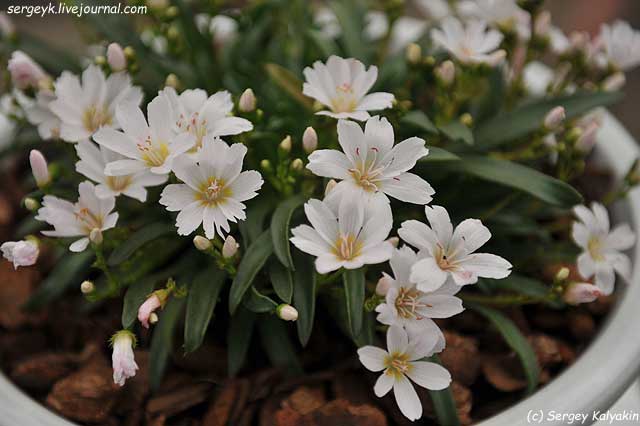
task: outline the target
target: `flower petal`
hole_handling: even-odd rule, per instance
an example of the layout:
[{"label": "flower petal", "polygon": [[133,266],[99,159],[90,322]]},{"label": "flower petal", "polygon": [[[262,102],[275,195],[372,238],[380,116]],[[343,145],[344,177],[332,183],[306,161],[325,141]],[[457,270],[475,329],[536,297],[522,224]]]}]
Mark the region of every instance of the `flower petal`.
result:
[{"label": "flower petal", "polygon": [[410,278],[411,282],[417,283],[417,288],[424,292],[428,292],[436,290],[444,284],[447,278],[448,274],[447,272],[442,270],[433,257],[427,257],[417,262],[411,269],[411,273]]},{"label": "flower petal", "polygon": [[447,388],[450,384],[452,379],[450,374],[443,366],[430,362],[417,361],[411,363],[411,367],[407,373],[407,376],[415,383],[424,388],[431,390],[441,390]]},{"label": "flower petal", "polygon": [[394,381],[394,395],[399,408],[403,415],[412,421],[419,419],[422,415],[422,406],[417,394],[413,386],[407,378],[403,374]]},{"label": "flower petal", "polygon": [[403,354],[406,352],[409,345],[408,336],[406,332],[402,327],[396,326],[391,326],[387,331],[387,349],[390,354],[399,353]]},{"label": "flower petal", "polygon": [[466,271],[470,271],[480,277],[488,278],[501,279],[506,277],[510,274],[512,265],[505,259],[496,255],[485,253],[480,253],[476,254],[472,254],[459,262]]},{"label": "flower petal", "polygon": [[422,205],[427,204],[432,201],[432,195],[436,193],[429,183],[417,175],[406,172],[392,178],[383,180],[378,186],[381,191],[390,196],[404,202]]},{"label": "flower petal", "polygon": [[384,365],[384,361],[388,354],[385,350],[374,346],[365,346],[358,349],[357,354],[358,352],[359,359],[362,364],[366,368],[370,371],[376,372],[381,371],[385,368]]},{"label": "flower petal", "polygon": [[377,397],[382,397],[386,395],[393,387],[395,380],[393,374],[389,374],[385,373],[381,374],[377,380],[374,387],[374,392]]},{"label": "flower petal", "polygon": [[311,153],[308,158],[309,162],[306,167],[317,176],[341,179],[347,179],[352,178],[348,170],[353,167],[346,155],[339,151],[338,150],[326,150],[317,150]]}]

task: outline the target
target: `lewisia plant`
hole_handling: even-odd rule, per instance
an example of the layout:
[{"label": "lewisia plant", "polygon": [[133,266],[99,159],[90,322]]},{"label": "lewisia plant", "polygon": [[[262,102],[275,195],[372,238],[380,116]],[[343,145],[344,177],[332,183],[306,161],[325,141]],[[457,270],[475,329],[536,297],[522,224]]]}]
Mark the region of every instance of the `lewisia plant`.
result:
[{"label": "lewisia plant", "polygon": [[[212,336],[226,335],[230,376],[253,368],[246,355],[266,356],[277,368],[294,375],[313,368],[300,357],[319,330],[360,360],[362,378],[379,398],[393,391],[400,411],[410,420],[422,418],[425,395],[437,395],[436,416],[445,416],[452,377],[437,357],[447,344],[440,322],[472,309],[502,330],[520,333],[499,309],[531,304],[550,304],[561,309],[609,295],[630,277],[632,265],[625,252],[636,244],[630,226],[610,223],[607,206],[623,198],[640,180],[637,163],[603,195],[582,195],[578,189],[602,119],[592,109],[615,102],[624,83],[624,72],[640,63],[640,34],[623,22],[604,25],[599,36],[561,34],[537,1],[452,1],[420,19],[406,16],[398,1],[369,20],[365,1],[319,9],[305,2],[290,10],[288,2],[266,0],[235,11],[213,10],[213,2],[193,2],[197,17],[180,1],[160,2],[151,9],[142,35],[112,33],[110,23],[135,17],[85,16],[86,20],[102,20],[103,51],[95,58],[77,58],[48,49],[32,49],[33,41],[12,33],[1,53],[13,82],[8,97],[11,137],[0,156],[32,151],[33,187],[23,204],[40,226],[30,226],[32,234],[2,244],[2,254],[17,268],[33,265],[44,248],[60,256],[50,276],[57,277],[56,289],[79,287],[88,304],[115,298],[123,300],[122,324],[111,340],[115,384],[122,385],[139,372],[133,347],[151,344],[151,385],[157,389],[169,361],[164,348],[183,338],[184,352],[193,352]],[[531,346],[523,336],[506,339],[522,357],[532,391],[539,381]],[[34,295],[30,307],[43,306],[68,293],[44,289]],[[415,21],[411,37],[401,37],[393,25],[397,18]],[[547,80],[527,78],[543,58],[547,63]],[[334,19],[331,34],[317,17],[321,11]],[[540,270],[560,271],[551,278]],[[286,30],[273,24],[290,21]]]}]

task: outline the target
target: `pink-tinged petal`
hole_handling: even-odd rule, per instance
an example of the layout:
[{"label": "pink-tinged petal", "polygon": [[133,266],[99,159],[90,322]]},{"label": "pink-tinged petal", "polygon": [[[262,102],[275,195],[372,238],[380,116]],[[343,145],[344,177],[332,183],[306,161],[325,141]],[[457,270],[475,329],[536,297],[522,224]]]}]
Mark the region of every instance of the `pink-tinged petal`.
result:
[{"label": "pink-tinged petal", "polygon": [[448,274],[447,272],[442,270],[433,257],[427,257],[417,262],[412,268],[410,278],[411,282],[417,283],[417,288],[424,292],[430,292],[438,289],[444,284],[447,278]]},{"label": "pink-tinged petal", "polygon": [[381,92],[377,92],[366,95],[358,104],[357,107],[358,110],[381,110],[391,108],[395,99],[394,95],[390,93]]},{"label": "pink-tinged petal", "polygon": [[403,374],[394,381],[394,395],[399,408],[403,415],[412,421],[414,421],[422,417],[422,406],[417,394],[413,386],[405,376]]},{"label": "pink-tinged petal", "polygon": [[384,361],[388,354],[385,350],[374,346],[365,346],[357,350],[360,362],[364,365],[363,366],[370,371],[376,372],[381,371],[385,368],[384,365]]},{"label": "pink-tinged petal", "polygon": [[455,285],[462,286],[476,283],[478,279],[478,275],[471,271],[463,269],[459,269],[451,272],[451,276]]},{"label": "pink-tinged petal", "polygon": [[380,190],[389,196],[404,202],[421,205],[425,205],[432,201],[432,197],[435,191],[428,182],[417,175],[407,172],[395,177],[383,180],[378,186]]},{"label": "pink-tinged petal", "polygon": [[155,294],[153,294],[147,298],[139,308],[138,311],[137,317],[140,322],[144,328],[149,328],[149,319],[152,313],[156,311],[162,304],[159,297]]},{"label": "pink-tinged petal", "polygon": [[628,224],[622,224],[613,229],[609,235],[605,238],[605,244],[607,249],[619,250],[621,251],[630,249],[635,244],[636,238],[635,234]]},{"label": "pink-tinged petal", "polygon": [[570,285],[564,293],[563,298],[565,302],[571,305],[576,305],[584,303],[590,303],[594,301],[599,298],[602,294],[601,290],[597,286],[587,283],[575,283]]},{"label": "pink-tinged petal", "polygon": [[385,373],[381,374],[377,380],[374,386],[374,392],[377,397],[382,397],[386,395],[393,387],[395,380],[393,374],[389,374]]},{"label": "pink-tinged petal", "polygon": [[306,167],[317,176],[341,179],[350,179],[351,177],[349,171],[353,166],[347,158],[342,152],[335,150],[317,150],[308,155],[309,162]]},{"label": "pink-tinged petal", "polygon": [[407,373],[407,376],[415,383],[424,388],[431,390],[439,390],[446,389],[450,384],[452,379],[450,374],[443,366],[430,362],[417,361],[411,363],[411,367]]},{"label": "pink-tinged petal", "polygon": [[448,212],[442,206],[425,206],[425,210],[426,216],[433,230],[436,234],[443,249],[448,247],[453,235],[453,227]]},{"label": "pink-tinged petal", "polygon": [[460,261],[462,268],[475,274],[480,277],[488,278],[501,279],[507,277],[511,272],[512,265],[505,259],[496,255],[485,253],[480,253],[476,254],[473,254]]},{"label": "pink-tinged petal", "polygon": [[324,254],[315,259],[315,264],[317,272],[321,274],[326,274],[332,272],[341,268],[345,263],[332,254]]},{"label": "pink-tinged petal", "polygon": [[435,232],[425,224],[416,220],[409,220],[402,223],[401,227],[398,231],[398,235],[407,243],[421,250],[424,250],[434,255],[434,250],[438,243],[438,238]]},{"label": "pink-tinged petal", "polygon": [[394,354],[396,353],[403,354],[406,352],[409,345],[408,336],[406,332],[402,327],[396,326],[391,326],[387,331],[386,340],[387,338],[387,349],[390,354]]}]

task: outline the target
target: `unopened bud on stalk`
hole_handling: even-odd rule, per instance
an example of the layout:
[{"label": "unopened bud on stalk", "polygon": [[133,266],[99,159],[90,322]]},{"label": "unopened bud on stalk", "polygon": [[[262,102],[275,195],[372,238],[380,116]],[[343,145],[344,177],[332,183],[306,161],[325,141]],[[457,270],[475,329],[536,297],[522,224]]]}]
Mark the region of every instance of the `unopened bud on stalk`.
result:
[{"label": "unopened bud on stalk", "polygon": [[94,57],[94,63],[97,65],[102,66],[107,64],[107,59],[105,56],[101,55],[98,55]]},{"label": "unopened bud on stalk", "polygon": [[538,15],[535,20],[534,27],[534,34],[538,36],[542,37],[547,35],[550,29],[551,25],[551,13],[547,10],[542,10]]},{"label": "unopened bud on stalk", "polygon": [[263,159],[260,163],[260,167],[265,171],[267,171],[271,170],[271,164],[269,160],[267,159]]},{"label": "unopened bud on stalk", "polygon": [[193,243],[196,248],[201,251],[205,251],[211,248],[212,244],[210,240],[202,236],[198,235],[193,238]]},{"label": "unopened bud on stalk", "polygon": [[157,314],[155,312],[150,314],[148,322],[150,323],[148,324],[155,324],[157,323],[159,319]]},{"label": "unopened bud on stalk", "polygon": [[444,85],[448,86],[452,83],[455,78],[455,72],[456,74],[455,65],[451,60],[446,60],[435,69],[436,75]]},{"label": "unopened bud on stalk", "polygon": [[600,128],[601,124],[596,120],[592,120],[582,129],[580,134],[576,141],[575,146],[578,150],[584,154],[590,153],[597,141],[597,134]]},{"label": "unopened bud on stalk", "polygon": [[238,251],[239,245],[233,236],[229,235],[226,238],[222,248],[222,256],[227,259],[232,257],[236,255],[237,251]]},{"label": "unopened bud on stalk", "polygon": [[562,267],[562,268],[558,270],[555,277],[556,281],[562,281],[566,280],[569,276],[570,275],[570,271],[569,268],[565,267]]},{"label": "unopened bud on stalk", "polygon": [[93,282],[87,280],[82,282],[80,287],[81,293],[85,294],[89,294],[93,292],[95,290],[95,286]]},{"label": "unopened bud on stalk", "polygon": [[299,158],[297,158],[293,160],[291,164],[291,169],[295,171],[299,171],[303,169],[304,168],[304,164],[302,160]]},{"label": "unopened bud on stalk", "polygon": [[23,200],[23,201],[25,208],[30,211],[34,211],[36,210],[40,207],[40,203],[36,200],[34,198],[28,197]]},{"label": "unopened bud on stalk", "polygon": [[317,149],[318,141],[317,133],[313,127],[310,126],[305,129],[302,139],[303,145],[303,149],[308,155]]},{"label": "unopened bud on stalk", "polygon": [[110,67],[112,71],[117,72],[126,69],[127,65],[127,60],[123,48],[117,43],[110,43],[107,49],[107,60]]},{"label": "unopened bud on stalk", "polygon": [[292,147],[292,140],[290,135],[287,135],[281,142],[279,146],[280,148],[281,149],[286,152],[290,152],[290,151]]},{"label": "unopened bud on stalk", "polygon": [[288,304],[280,304],[276,309],[277,316],[282,319],[286,321],[296,321],[298,318],[298,311],[292,306]]},{"label": "unopened bud on stalk", "polygon": [[331,179],[326,185],[324,193],[325,197],[334,189],[337,184],[337,183],[335,180]]},{"label": "unopened bud on stalk", "polygon": [[239,100],[238,107],[240,111],[245,113],[254,111],[256,107],[256,98],[251,88],[247,88],[242,94]]},{"label": "unopened bud on stalk", "polygon": [[175,74],[171,73],[166,77],[165,82],[165,86],[176,88],[180,85],[178,77]]},{"label": "unopened bud on stalk", "polygon": [[421,48],[418,44],[414,43],[411,43],[407,46],[406,51],[406,58],[408,63],[412,64],[416,64],[420,61],[422,56],[422,52]]},{"label": "unopened bud on stalk", "polygon": [[616,91],[621,89],[626,83],[626,78],[624,73],[620,72],[617,72],[612,75],[608,77],[603,81],[602,85],[602,89],[606,91]]},{"label": "unopened bud on stalk", "polygon": [[390,288],[392,280],[388,275],[384,274],[378,281],[375,289],[376,293],[380,296],[385,296]]},{"label": "unopened bud on stalk", "polygon": [[459,119],[461,123],[465,125],[467,127],[471,127],[473,124],[473,118],[471,114],[469,113],[465,113],[461,115]]},{"label": "unopened bud on stalk", "polygon": [[33,175],[37,185],[39,188],[43,188],[50,183],[51,179],[48,168],[47,162],[44,156],[40,151],[36,150],[31,150],[29,158],[30,163]]},{"label": "unopened bud on stalk", "polygon": [[101,245],[103,241],[103,235],[102,230],[98,228],[93,228],[95,229],[92,229],[89,236],[89,240],[93,243],[97,245]]},{"label": "unopened bud on stalk", "polygon": [[573,283],[568,287],[563,296],[564,301],[569,304],[573,305],[577,305],[583,303],[589,303],[594,301],[602,295],[600,289],[594,285],[587,283]]},{"label": "unopened bud on stalk", "polygon": [[556,106],[549,111],[546,115],[543,122],[546,129],[551,131],[555,130],[562,124],[566,117],[565,107],[560,106]]}]

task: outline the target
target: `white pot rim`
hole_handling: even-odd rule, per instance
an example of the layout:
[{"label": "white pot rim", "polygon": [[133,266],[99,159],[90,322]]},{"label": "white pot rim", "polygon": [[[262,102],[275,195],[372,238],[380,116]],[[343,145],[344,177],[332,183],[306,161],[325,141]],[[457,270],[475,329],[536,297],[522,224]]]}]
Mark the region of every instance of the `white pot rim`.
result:
[{"label": "white pot rim", "polygon": [[[528,424],[527,417],[530,412],[585,413],[591,418],[592,411],[605,410],[612,406],[637,377],[640,366],[640,343],[635,325],[640,324],[640,311],[636,301],[640,299],[640,269],[635,266],[640,264],[640,250],[634,250],[632,256],[634,271],[630,285],[626,288],[617,288],[624,293],[596,338],[574,364],[553,380],[541,390],[510,408],[478,424],[478,426],[508,426]],[[53,413],[24,393],[0,373],[0,425],[49,426],[78,426]],[[609,112],[603,112],[604,121],[598,136],[598,151],[603,163],[608,165],[618,179],[622,177],[640,153],[635,141],[618,121]],[[640,190],[633,190],[626,201],[620,203],[625,219],[630,221],[633,229],[638,233],[640,222]],[[544,421],[545,425],[562,426],[564,421]]]}]

